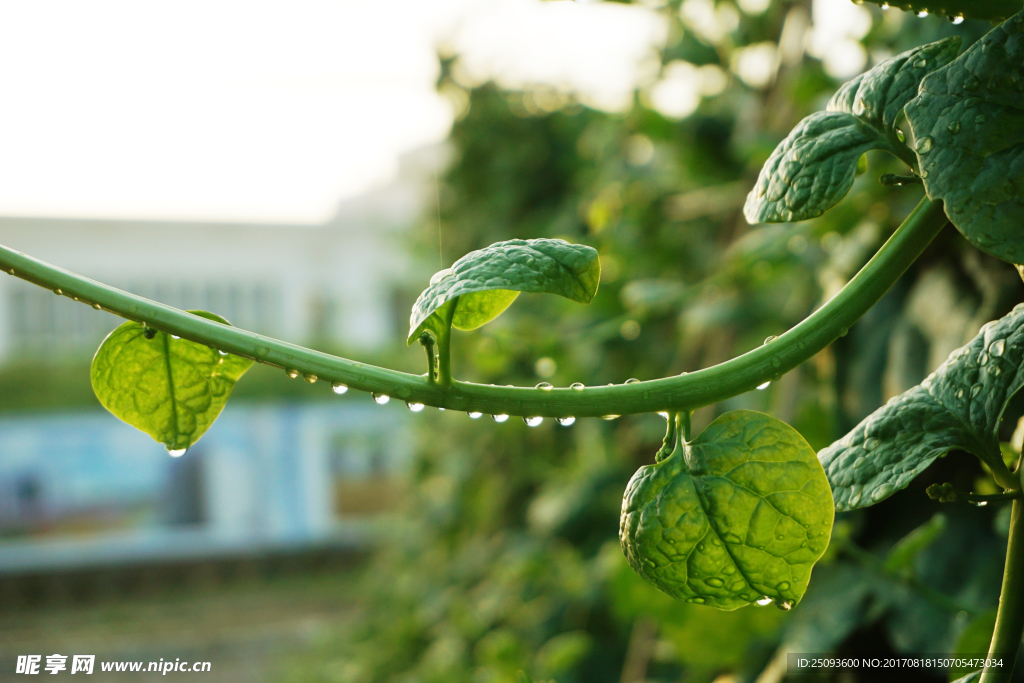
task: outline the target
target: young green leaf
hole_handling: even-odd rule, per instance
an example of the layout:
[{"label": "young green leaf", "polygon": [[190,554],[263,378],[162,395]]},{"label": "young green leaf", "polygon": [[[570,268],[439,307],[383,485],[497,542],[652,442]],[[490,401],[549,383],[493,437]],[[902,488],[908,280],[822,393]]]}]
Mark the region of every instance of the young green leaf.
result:
[{"label": "young green leaf", "polygon": [[818,454],[829,478],[838,511],[873,505],[903,488],[938,457],[953,449],[961,449],[973,453],[986,462],[1001,461],[998,429],[1005,407],[1024,383],[1024,307],[1023,303],[999,321],[986,324],[971,342],[951,354],[948,360],[921,384],[894,398],[870,415],[847,435]]},{"label": "young green leaf", "polygon": [[436,273],[427,289],[423,291],[413,306],[408,341],[410,345],[426,329],[435,329],[444,313],[441,309],[449,304],[455,307],[451,325],[459,330],[472,330],[493,319],[508,307],[520,292],[557,294],[581,303],[589,303],[596,292],[600,277],[600,266],[597,251],[589,246],[573,244],[557,239],[532,239],[500,242],[463,256],[451,268]]},{"label": "young green leaf", "polygon": [[[253,361],[229,354],[223,356],[215,349],[150,329],[137,322],[126,322],[115,329],[101,344],[92,362],[91,379],[94,392],[102,405],[118,418],[148,434],[171,450],[185,449],[197,441],[220,414],[237,380],[249,369]],[[188,311],[193,314],[227,325],[227,321],[220,316],[202,311]]]},{"label": "young green leaf", "polygon": [[818,216],[834,206],[847,194],[855,178],[858,158],[870,149],[886,149],[896,154],[895,147],[877,130],[853,115],[841,112],[818,112],[803,119],[776,149],[763,167],[756,185],[747,198],[743,209],[749,223],[801,221]]},{"label": "young green leaf", "polygon": [[896,119],[906,103],[916,94],[919,83],[926,74],[950,62],[959,48],[960,38],[953,37],[912,49],[883,62],[843,86],[831,99],[825,112],[818,112],[804,119],[776,149],[762,168],[756,185],[748,196],[744,209],[745,216],[750,223],[800,221],[818,216],[834,206],[846,195],[853,183],[860,155],[871,149],[883,149],[909,162],[914,156],[906,149],[895,130]]},{"label": "young green leaf", "polygon": [[902,147],[902,141],[896,131],[896,122],[905,105],[917,95],[920,83],[925,75],[951,62],[959,53],[961,38],[954,36],[914,48],[882,62],[870,70],[843,85],[828,102],[827,111],[845,112],[856,116],[884,134],[894,147]]},{"label": "young green leaf", "polygon": [[754,411],[736,410],[717,418],[694,440],[685,444],[676,433],[673,452],[659,463],[640,468],[627,485],[620,520],[620,542],[631,567],[659,589],[675,597],[728,610],[748,605],[768,597],[786,609],[803,597],[813,566],[828,546],[833,517],[832,500],[827,481],[813,450],[796,430],[775,418]]},{"label": "young green leaf", "polygon": [[906,114],[922,177],[929,199],[943,201],[947,216],[966,238],[977,247],[1012,264],[1024,261],[1024,233],[1020,228],[1024,210],[1024,91],[1020,90],[1024,59],[1024,12],[1021,12],[988,33],[953,62],[922,80],[919,95],[906,106]]}]

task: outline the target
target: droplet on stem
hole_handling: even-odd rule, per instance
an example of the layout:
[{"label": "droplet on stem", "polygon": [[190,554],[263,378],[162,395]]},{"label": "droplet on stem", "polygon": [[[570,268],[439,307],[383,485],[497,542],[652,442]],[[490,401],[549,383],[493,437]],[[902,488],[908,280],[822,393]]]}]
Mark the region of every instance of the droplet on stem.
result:
[{"label": "droplet on stem", "polygon": [[407,406],[411,412],[417,413],[423,411],[425,407],[424,404],[415,402],[407,402]]},{"label": "droplet on stem", "polygon": [[535,388],[540,390],[549,391],[553,389],[553,384],[546,382],[541,382],[536,385]]},{"label": "droplet on stem", "polygon": [[289,378],[294,379],[298,377],[300,373],[297,369],[287,369],[286,374]]},{"label": "droplet on stem", "polygon": [[387,404],[390,400],[390,396],[385,394],[371,393],[372,397],[375,402],[380,405]]},{"label": "droplet on stem", "polygon": [[347,385],[343,383],[337,382],[339,383],[332,383],[332,391],[338,395],[342,395],[346,393],[349,389]]},{"label": "droplet on stem", "polygon": [[307,374],[303,376],[304,380],[308,383],[311,384],[315,383],[318,379],[318,377],[314,374]]},{"label": "droplet on stem", "polygon": [[763,390],[768,388],[771,382],[767,381],[757,386],[757,390]]},{"label": "droplet on stem", "polygon": [[575,390],[581,390],[585,389],[585,385],[581,383],[577,382],[572,384],[571,384],[569,388]]},{"label": "droplet on stem", "polygon": [[571,416],[561,417],[555,419],[560,425],[564,426],[568,426],[573,425],[577,418]]},{"label": "droplet on stem", "polygon": [[482,412],[472,411],[474,412],[469,412],[468,415],[471,419],[478,419],[482,416]]},{"label": "droplet on stem", "polygon": [[491,416],[494,421],[498,423],[504,423],[509,419],[509,415],[505,414],[497,414]]},{"label": "droplet on stem", "polygon": [[535,427],[539,425],[543,422],[543,417],[537,416],[532,416],[530,417],[523,417],[524,422],[530,427]]}]

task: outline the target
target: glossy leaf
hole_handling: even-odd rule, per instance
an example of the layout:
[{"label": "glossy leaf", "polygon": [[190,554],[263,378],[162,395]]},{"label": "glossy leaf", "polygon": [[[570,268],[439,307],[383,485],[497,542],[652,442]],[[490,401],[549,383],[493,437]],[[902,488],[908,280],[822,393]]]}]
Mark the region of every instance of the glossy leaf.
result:
[{"label": "glossy leaf", "polygon": [[1024,62],[1024,15],[1023,11],[989,32],[949,65],[931,74],[922,81],[920,94],[905,108],[920,169],[929,198],[943,201],[947,216],[966,238],[977,247],[1006,261],[1018,263],[1024,260],[1024,233],[1020,230],[1024,212],[1024,92],[1021,88]]},{"label": "glossy leaf", "polygon": [[811,569],[828,545],[833,517],[832,501],[827,481],[812,449],[795,429],[776,419],[755,411],[737,410],[717,418],[692,442],[684,443],[677,435],[672,452],[658,464],[642,467],[631,479],[624,496],[620,521],[620,543],[631,567],[661,590],[677,598],[725,609],[736,609],[768,596],[785,607],[799,601],[806,589]]},{"label": "glossy leaf", "polygon": [[756,185],[748,197],[743,211],[749,223],[801,221],[818,216],[834,206],[847,194],[855,179],[858,160],[865,152],[874,149],[894,149],[881,133],[855,116],[841,112],[818,112],[805,118],[775,150],[762,169]]},{"label": "glossy leaf", "polygon": [[463,330],[474,329],[493,319],[508,307],[520,292],[557,294],[581,303],[589,303],[596,293],[600,277],[600,266],[597,251],[588,246],[573,244],[557,239],[535,239],[531,240],[511,240],[494,244],[482,250],[472,252],[462,257],[450,268],[435,274],[430,285],[419,297],[413,306],[408,340],[411,344],[424,330],[433,327],[428,321],[432,317],[439,317],[439,310],[450,301],[455,308],[451,326]]},{"label": "glossy leaf", "polygon": [[831,483],[837,510],[848,510],[877,503],[904,487],[938,457],[953,449],[962,449],[983,458],[1000,458],[998,426],[1007,403],[1024,383],[1024,304],[997,322],[988,323],[970,343],[952,353],[947,361],[923,383],[894,398],[863,421],[846,436],[818,454]]},{"label": "glossy leaf", "polygon": [[916,94],[919,83],[926,74],[952,60],[959,48],[960,40],[954,37],[919,47],[885,61],[844,85],[831,99],[825,112],[819,112],[806,117],[774,151],[762,169],[755,187],[748,197],[743,211],[749,223],[798,221],[816,217],[836,205],[848,192],[853,183],[861,155],[872,149],[882,149],[910,161],[914,157],[900,141],[895,129],[896,119],[906,103]]},{"label": "glossy leaf", "polygon": [[[204,345],[171,336],[145,327],[138,322],[126,322],[115,329],[102,343],[92,361],[91,379],[94,392],[101,404],[118,418],[148,434],[170,450],[185,449],[197,441],[220,414],[237,380],[249,369],[253,361],[229,354],[225,355]],[[227,325],[227,321],[219,316],[201,311],[189,311],[196,315]]]},{"label": "glossy leaf", "polygon": [[896,131],[896,122],[905,105],[917,95],[920,83],[927,74],[951,62],[959,52],[961,41],[960,37],[954,36],[909,50],[882,62],[870,70],[843,85],[829,101],[826,110],[853,114],[885,135],[891,144],[898,147],[902,143]]}]

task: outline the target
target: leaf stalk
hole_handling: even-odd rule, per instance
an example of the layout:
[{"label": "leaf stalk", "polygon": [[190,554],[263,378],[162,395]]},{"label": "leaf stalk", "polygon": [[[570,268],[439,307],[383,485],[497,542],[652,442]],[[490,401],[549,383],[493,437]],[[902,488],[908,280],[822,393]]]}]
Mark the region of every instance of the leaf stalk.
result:
[{"label": "leaf stalk", "polygon": [[1005,683],[1010,681],[1018,651],[1024,632],[1024,500],[1018,499],[1012,503],[1010,526],[1003,580],[993,636],[989,648],[988,659],[1002,658],[1001,666],[985,666],[979,683]]}]

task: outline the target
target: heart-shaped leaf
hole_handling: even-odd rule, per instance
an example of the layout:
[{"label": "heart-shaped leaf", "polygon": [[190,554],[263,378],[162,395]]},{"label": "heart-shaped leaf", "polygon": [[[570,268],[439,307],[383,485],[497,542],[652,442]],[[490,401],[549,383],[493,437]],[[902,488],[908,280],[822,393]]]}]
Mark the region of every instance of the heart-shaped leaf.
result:
[{"label": "heart-shaped leaf", "polygon": [[686,444],[676,434],[672,452],[661,462],[640,468],[629,482],[624,496],[620,521],[620,542],[631,567],[659,589],[675,597],[728,610],[748,605],[768,596],[785,608],[800,600],[806,589],[812,567],[828,546],[833,518],[833,504],[827,481],[812,448],[794,428],[768,415],[738,409],[716,419],[694,440]]},{"label": "heart-shaped leaf", "polygon": [[1024,232],[1020,229],[1024,214],[1024,92],[1022,86],[1024,59],[1024,11],[989,32],[952,63],[926,77],[921,83],[919,95],[906,106],[906,114],[925,189],[930,199],[943,201],[948,218],[973,245],[999,258],[1016,264],[1024,260]]},{"label": "heart-shaped leaf", "polygon": [[[91,379],[94,392],[102,405],[118,418],[148,434],[171,451],[186,449],[200,438],[220,414],[236,382],[251,366],[254,361],[230,354],[224,355],[204,345],[171,336],[146,327],[136,322],[126,322],[115,329],[101,344],[92,362]],[[227,325],[225,318],[202,311],[188,311],[193,314]]]},{"label": "heart-shaped leaf", "polygon": [[883,62],[843,86],[831,99],[825,112],[819,112],[806,117],[775,150],[762,169],[757,182],[745,202],[744,213],[749,223],[798,221],[816,217],[836,205],[848,192],[855,178],[858,160],[865,151],[882,149],[911,162],[914,157],[900,141],[895,129],[896,119],[906,103],[916,94],[919,83],[926,74],[946,64],[954,58],[961,42],[955,37],[915,48]]},{"label": "heart-shaped leaf", "polygon": [[453,266],[434,275],[428,288],[423,291],[413,306],[408,341],[410,345],[426,329],[435,330],[445,316],[442,309],[447,303],[455,307],[450,325],[461,330],[472,330],[493,319],[507,308],[520,292],[557,294],[581,303],[589,303],[596,293],[600,278],[600,266],[597,251],[589,246],[568,243],[558,239],[532,239],[500,242],[463,256]]},{"label": "heart-shaped leaf", "polygon": [[903,488],[938,457],[953,449],[965,450],[988,462],[1000,459],[998,428],[1007,404],[1024,384],[1024,307],[1023,303],[999,321],[986,324],[971,342],[951,354],[948,360],[921,384],[894,398],[870,415],[847,435],[818,454],[828,476],[838,511],[873,505]]}]

